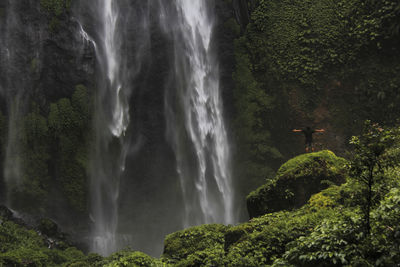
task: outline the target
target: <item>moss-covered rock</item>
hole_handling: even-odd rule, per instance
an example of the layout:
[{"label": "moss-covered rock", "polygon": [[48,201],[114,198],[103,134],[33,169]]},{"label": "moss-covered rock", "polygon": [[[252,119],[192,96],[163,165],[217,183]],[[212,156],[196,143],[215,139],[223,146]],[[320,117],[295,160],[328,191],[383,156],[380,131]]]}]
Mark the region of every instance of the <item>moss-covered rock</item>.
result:
[{"label": "moss-covered rock", "polygon": [[225,234],[230,227],[217,224],[211,224],[209,225],[203,225],[194,227],[173,233],[167,236],[164,243],[164,251],[162,256],[163,262],[177,266],[223,266],[222,261],[225,254],[224,245],[225,247]]},{"label": "moss-covered rock", "polygon": [[[73,247],[65,246],[61,249],[55,247],[49,246],[48,241],[45,236],[39,235],[36,231],[28,229],[27,227],[18,224],[3,217],[0,217],[0,266],[60,266],[68,262],[81,261],[85,261],[87,257],[79,250]],[[85,266],[89,266],[87,263]]]},{"label": "moss-covered rock", "polygon": [[300,155],[288,161],[280,167],[275,178],[248,195],[247,200],[247,206],[250,218],[259,216],[268,213],[283,210],[287,210],[300,207],[306,203],[311,196],[325,188],[331,183],[340,184],[344,182],[347,172],[345,166],[346,160],[337,156],[331,151],[325,150],[323,151]]}]

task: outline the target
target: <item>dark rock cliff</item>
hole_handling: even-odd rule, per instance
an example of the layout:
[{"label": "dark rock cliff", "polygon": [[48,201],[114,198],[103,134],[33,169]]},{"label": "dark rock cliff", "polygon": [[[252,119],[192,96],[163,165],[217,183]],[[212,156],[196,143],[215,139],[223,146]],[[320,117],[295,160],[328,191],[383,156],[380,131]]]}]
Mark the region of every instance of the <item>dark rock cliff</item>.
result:
[{"label": "dark rock cliff", "polygon": [[[65,4],[59,13],[53,15],[52,10],[42,6],[42,1],[26,0],[19,1],[1,1],[0,6],[0,52],[0,94],[1,112],[6,115],[7,121],[1,131],[3,140],[1,150],[3,165],[5,153],[10,157],[20,154],[19,147],[12,141],[24,134],[24,129],[18,121],[23,121],[26,114],[32,111],[32,107],[38,108],[39,113],[46,118],[49,112],[50,104],[64,97],[70,98],[78,84],[85,85],[89,90],[93,89],[95,55],[93,48],[87,44],[80,32],[80,26],[73,16],[69,7]],[[48,196],[43,207],[38,207],[43,214],[51,217],[65,225],[71,225],[83,219],[76,215],[67,202],[65,196],[61,193],[54,160],[54,155],[50,155],[49,166],[50,186]],[[3,176],[0,190],[2,201],[14,206],[25,205],[14,199],[11,204],[12,193],[6,194],[5,185]],[[6,173],[8,168],[20,168],[15,161],[9,159],[8,166],[2,166],[2,174]],[[11,150],[5,146],[16,146],[15,150]],[[9,181],[17,177],[9,174]],[[34,216],[41,216],[35,212]]]}]

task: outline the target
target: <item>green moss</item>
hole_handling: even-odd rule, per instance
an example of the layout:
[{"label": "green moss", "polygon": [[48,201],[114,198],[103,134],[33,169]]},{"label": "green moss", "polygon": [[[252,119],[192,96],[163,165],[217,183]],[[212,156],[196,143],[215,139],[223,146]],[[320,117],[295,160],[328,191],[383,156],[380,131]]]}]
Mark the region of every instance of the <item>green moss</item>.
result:
[{"label": "green moss", "polygon": [[308,202],[310,208],[314,210],[316,210],[326,208],[331,208],[337,206],[341,202],[340,199],[340,187],[335,185],[334,185],[312,196],[311,197]]},{"label": "green moss", "polygon": [[68,247],[65,249],[59,249],[57,248],[49,249],[45,239],[33,230],[28,230],[25,228],[10,221],[5,221],[1,220],[0,227],[0,266],[59,266],[68,262],[71,262],[79,260],[83,260],[87,257],[82,252],[73,247]]},{"label": "green moss", "polygon": [[290,209],[302,206],[307,202],[311,195],[316,193],[329,186],[329,181],[338,184],[345,182],[347,173],[345,165],[347,161],[342,158],[336,156],[333,152],[325,150],[320,152],[304,154],[296,157],[283,164],[278,171],[275,178],[248,195],[247,200],[247,205],[250,217],[258,216],[270,212],[278,211],[284,209]]},{"label": "green moss", "polygon": [[277,172],[276,179],[296,179],[301,176],[308,176],[312,175],[317,176],[330,171],[332,175],[339,175],[343,174],[345,165],[347,161],[343,158],[337,157],[332,151],[326,150],[317,152],[304,154],[289,160],[281,166]]},{"label": "green moss", "polygon": [[59,176],[64,194],[73,209],[80,212],[86,211],[87,207],[87,177],[88,147],[89,137],[91,133],[90,128],[90,111],[89,98],[87,94],[87,89],[82,85],[78,85],[72,97],[72,101],[66,98],[61,99],[56,103],[50,104],[50,112],[48,117],[48,121],[51,135],[55,146],[55,163],[59,169]]}]

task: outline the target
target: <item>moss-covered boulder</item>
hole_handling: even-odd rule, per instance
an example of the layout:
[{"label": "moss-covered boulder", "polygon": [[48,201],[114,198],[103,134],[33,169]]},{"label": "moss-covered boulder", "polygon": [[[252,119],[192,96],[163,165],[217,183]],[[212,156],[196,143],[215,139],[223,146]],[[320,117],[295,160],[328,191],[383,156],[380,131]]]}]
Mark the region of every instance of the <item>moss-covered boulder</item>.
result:
[{"label": "moss-covered boulder", "polygon": [[300,207],[305,204],[312,195],[326,188],[331,184],[340,184],[344,182],[347,172],[345,167],[346,163],[345,159],[338,157],[331,151],[325,150],[323,151],[300,155],[284,163],[279,169],[275,178],[248,195],[247,200],[247,206],[250,218],[256,217],[268,213],[284,210],[288,210]]},{"label": "moss-covered boulder", "polygon": [[[66,263],[77,261],[86,261],[87,258],[82,251],[70,246],[65,246],[61,249],[49,246],[47,240],[43,235],[39,235],[37,232],[22,225],[20,225],[3,217],[0,217],[0,266],[70,266]],[[87,263],[81,266],[89,266]]]},{"label": "moss-covered boulder", "polygon": [[175,266],[223,266],[223,260],[225,253],[224,246],[225,248],[225,234],[230,227],[218,224],[211,224],[209,225],[205,225],[197,226],[170,234],[166,238],[164,244],[164,251],[162,257],[163,262]]}]

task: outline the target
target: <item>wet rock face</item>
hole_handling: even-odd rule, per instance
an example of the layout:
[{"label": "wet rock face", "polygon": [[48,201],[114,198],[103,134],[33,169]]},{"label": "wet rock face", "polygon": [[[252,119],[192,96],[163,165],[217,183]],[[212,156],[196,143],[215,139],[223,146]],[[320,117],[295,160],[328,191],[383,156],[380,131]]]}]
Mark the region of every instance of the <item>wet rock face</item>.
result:
[{"label": "wet rock face", "polygon": [[[71,97],[77,85],[82,84],[91,90],[93,86],[95,62],[94,47],[83,38],[80,30],[80,26],[74,17],[70,8],[64,5],[60,13],[54,14],[52,10],[41,6],[44,1],[32,0],[23,0],[15,1],[9,0],[0,2],[0,110],[6,117],[5,129],[11,129],[10,125],[15,121],[23,121],[24,116],[32,110],[32,103],[36,103],[42,115],[46,118],[51,104],[63,97]],[[73,224],[67,220],[76,219],[67,208],[62,195],[53,200],[50,195],[51,206],[57,206],[52,209],[48,208],[45,212],[47,216],[57,219],[65,224]],[[5,130],[2,137],[6,141],[0,145],[0,181],[0,202],[7,202],[6,177],[2,177],[5,167],[6,147],[14,135]],[[50,174],[55,184],[59,181],[54,166],[50,166]],[[18,128],[14,131],[18,133],[22,131]],[[14,154],[21,154],[19,150]],[[15,177],[7,178],[11,180]]]},{"label": "wet rock face", "polygon": [[56,16],[50,13],[41,6],[41,1],[23,0],[21,1],[9,1],[0,5],[0,11],[1,29],[1,52],[2,58],[0,63],[1,87],[2,95],[11,98],[16,95],[21,94],[28,98],[42,104],[56,100],[61,97],[70,96],[77,84],[92,85],[91,79],[94,71],[94,54],[91,48],[85,44],[79,30],[79,26],[67,8],[60,14]]}]

